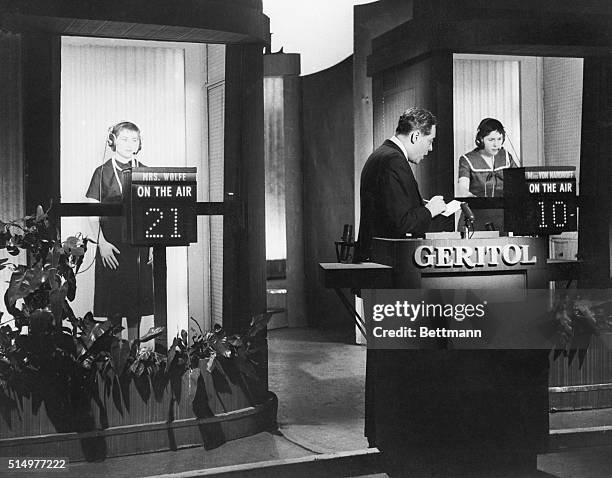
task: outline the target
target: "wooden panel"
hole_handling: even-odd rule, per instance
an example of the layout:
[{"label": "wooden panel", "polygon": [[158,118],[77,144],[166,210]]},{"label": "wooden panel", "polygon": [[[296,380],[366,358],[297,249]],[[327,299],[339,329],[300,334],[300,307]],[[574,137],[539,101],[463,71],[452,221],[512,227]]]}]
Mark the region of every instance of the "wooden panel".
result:
[{"label": "wooden panel", "polygon": [[612,286],[611,276],[612,264],[610,260],[612,248],[612,205],[610,187],[612,180],[612,163],[607,159],[612,148],[612,93],[609,87],[612,76],[612,60],[608,57],[586,57],[584,61],[584,76],[581,135],[580,178],[581,204],[588,206],[580,208],[579,229],[579,257],[585,261],[578,287],[585,288],[608,288]]},{"label": "wooden panel", "polygon": [[609,388],[601,387],[594,387],[590,389],[572,391],[571,389],[560,393],[551,393],[550,398],[550,406],[555,409],[563,410],[599,408],[612,407],[612,335],[608,334],[592,339],[582,368],[577,355],[569,365],[567,358],[561,357],[551,364],[550,378],[549,383],[551,387],[562,387],[576,385],[608,384]]},{"label": "wooden panel", "polygon": [[[26,213],[25,208],[22,133],[22,76],[21,53],[21,36],[8,33],[0,32],[0,80],[0,143],[2,147],[0,151],[0,183],[0,220],[7,221],[23,217]],[[10,279],[11,271],[6,269],[0,272],[0,283],[4,285]],[[8,257],[14,260],[5,250],[0,250],[0,258]],[[0,304],[0,311],[6,312],[3,300]],[[0,295],[4,295],[5,287],[0,287]],[[3,321],[9,318],[5,316]]]},{"label": "wooden panel", "polygon": [[[82,415],[72,424],[75,408],[61,408],[61,404],[50,394],[38,398],[13,396],[16,400],[13,408],[7,403],[2,404],[0,419],[2,430],[0,438],[4,439],[28,436],[35,436],[66,431],[74,426],[86,431],[187,419],[195,417],[200,418],[215,416],[256,405],[261,402],[265,394],[260,382],[248,381],[239,374],[235,364],[224,359],[222,367],[216,367],[212,374],[204,373],[198,388],[194,390],[189,380],[189,371],[174,382],[157,384],[154,388],[147,378],[138,381],[130,379],[125,382],[98,383],[98,396],[101,400],[92,400],[89,407],[85,402]],[[58,390],[58,394],[64,394],[65,390]]]},{"label": "wooden panel", "polygon": [[57,203],[60,196],[60,72],[61,65],[60,56],[60,37],[41,33],[23,33],[23,88],[23,137],[28,139],[24,143],[26,182],[25,186],[26,200],[26,211],[33,212],[38,204],[48,206],[52,197]]},{"label": "wooden panel", "polygon": [[[611,235],[609,187],[612,176],[612,169],[607,161],[602,161],[607,155],[610,148],[612,105],[611,95],[608,87],[612,66],[608,58],[587,58],[583,59],[546,59],[544,63],[548,87],[565,93],[558,97],[554,96],[545,97],[546,118],[550,128],[545,130],[547,160],[570,164],[579,158],[581,202],[578,247],[579,256],[582,260],[579,287],[610,287],[610,261]],[[564,386],[612,383],[612,341],[610,336],[603,336],[592,340],[581,368],[577,356],[570,366],[567,359],[561,358],[551,365],[550,386]],[[550,394],[550,406],[557,409],[575,409],[612,407],[612,391],[604,388],[600,390],[572,391]],[[581,130],[570,127],[568,121],[575,126],[581,123]],[[575,243],[571,243],[570,254],[575,253]],[[558,244],[563,239],[555,239]],[[594,204],[598,207],[588,207]]]},{"label": "wooden panel", "polygon": [[388,288],[392,286],[393,270],[391,266],[374,263],[348,264],[333,263],[319,263],[319,278],[324,287],[329,288]]},{"label": "wooden panel", "polygon": [[224,325],[230,332],[246,328],[252,315],[263,313],[266,308],[265,231],[264,211],[265,207],[265,181],[263,107],[263,69],[262,48],[257,45],[243,46],[228,46],[226,50],[226,78],[225,127],[229,134],[225,135],[224,148],[225,153],[224,178],[225,202],[239,205],[233,215],[224,216],[224,249],[223,253],[224,275],[224,294],[223,303]]},{"label": "wooden panel", "polygon": [[[276,397],[265,389],[264,382],[251,380],[239,374],[237,367],[232,361],[223,360],[220,367],[215,368],[212,374],[198,371],[198,387],[194,389],[187,371],[178,380],[159,384],[154,389],[146,376],[137,382],[131,379],[124,383],[115,382],[109,386],[98,382],[98,398],[64,407],[51,397],[15,396],[16,401],[11,405],[6,401],[0,407],[0,455],[15,454],[19,456],[67,456],[72,461],[97,459],[121,455],[171,449],[187,445],[217,446],[225,441],[259,432],[276,424]],[[58,390],[59,395],[66,390]]]},{"label": "wooden panel", "polygon": [[285,188],[286,192],[285,196],[287,251],[286,271],[288,293],[287,298],[287,313],[290,326],[295,327],[303,327],[307,325],[308,313],[305,301],[305,267],[304,202],[304,194],[305,184],[303,174],[304,169],[303,148],[303,139],[301,134],[302,118],[302,96],[301,79],[297,74],[284,77],[284,124]]},{"label": "wooden panel", "polygon": [[304,148],[303,154],[304,176],[304,280],[307,316],[311,325],[353,327],[347,319],[341,304],[330,290],[325,290],[318,282],[318,263],[336,261],[334,241],[338,240],[342,234],[344,224],[352,224],[354,217],[353,194],[354,190],[353,177],[354,160],[352,85],[352,59],[350,58],[329,69],[302,78],[302,117]]},{"label": "wooden panel", "polygon": [[[525,274],[528,280],[523,283],[526,288],[533,289],[546,288],[548,275],[547,264],[547,245],[543,239],[527,237],[502,237],[485,239],[427,239],[423,240],[413,239],[392,239],[374,238],[373,260],[381,264],[392,266],[394,279],[393,288],[420,288],[422,278],[426,277],[433,278],[437,276],[457,277],[456,288],[461,285],[459,278],[468,277],[491,277],[495,274]],[[537,259],[536,264],[507,264],[501,261],[495,266],[490,264],[483,268],[467,268],[463,264],[450,267],[426,267],[420,268],[415,266],[414,254],[418,246],[440,247],[445,246],[454,248],[467,245],[473,252],[477,246],[494,246],[501,247],[512,244],[518,246],[529,246],[529,256]]]},{"label": "wooden panel", "polygon": [[24,206],[22,125],[22,89],[21,36],[13,34],[0,32],[0,62],[3,66],[0,70],[0,143],[2,147],[0,151],[0,199],[0,218],[5,221],[25,216]]},{"label": "wooden panel", "polygon": [[0,439],[0,455],[5,456],[35,457],[46,456],[56,456],[67,457],[70,462],[85,461],[97,461],[110,457],[158,451],[174,450],[185,447],[202,445],[205,449],[214,448],[230,440],[252,435],[276,427],[277,400],[274,394],[268,393],[260,404],[239,409],[210,418],[190,418],[177,420],[152,422],[145,424],[128,425],[82,433],[51,433],[14,438]]},{"label": "wooden panel", "polygon": [[[457,53],[475,53],[541,56],[569,56],[578,57],[608,53],[610,30],[610,9],[598,15],[590,15],[582,12],[535,15],[530,11],[504,12],[491,9],[464,9],[459,6],[451,11],[438,9],[425,17],[405,23],[375,39],[372,46],[373,53],[368,59],[368,74],[373,75],[389,68],[422,58],[434,51],[449,51]],[[520,28],[507,28],[508,24],[520,25]]]},{"label": "wooden panel", "polygon": [[32,0],[25,4],[18,0],[9,0],[5,10],[10,12],[6,19],[7,24],[13,28],[42,30],[59,34],[133,38],[214,43],[254,42],[254,41],[269,43],[269,19],[263,15],[261,1],[219,2],[212,0],[200,0],[196,2],[189,0],[133,0],[128,4],[115,0],[108,1],[103,4],[94,0],[85,0],[77,2],[67,2],[43,0]]},{"label": "wooden panel", "polygon": [[401,112],[414,105],[428,109],[438,117],[437,138],[434,143],[433,149],[419,165],[413,169],[421,194],[425,197],[441,194],[451,198],[453,194],[452,126],[448,116],[452,110],[452,58],[450,54],[442,53],[422,58],[413,63],[409,63],[376,74],[373,78],[373,100],[375,147],[379,146],[382,141],[393,134]]}]

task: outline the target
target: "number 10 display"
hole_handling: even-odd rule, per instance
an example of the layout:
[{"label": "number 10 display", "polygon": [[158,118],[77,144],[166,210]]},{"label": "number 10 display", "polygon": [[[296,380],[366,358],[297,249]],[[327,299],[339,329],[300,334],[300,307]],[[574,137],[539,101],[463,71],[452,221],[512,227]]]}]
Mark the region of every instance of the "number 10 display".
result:
[{"label": "number 10 display", "polygon": [[504,170],[504,228],[517,234],[530,235],[548,235],[577,230],[577,205],[575,167],[550,166],[546,167],[529,167]]}]

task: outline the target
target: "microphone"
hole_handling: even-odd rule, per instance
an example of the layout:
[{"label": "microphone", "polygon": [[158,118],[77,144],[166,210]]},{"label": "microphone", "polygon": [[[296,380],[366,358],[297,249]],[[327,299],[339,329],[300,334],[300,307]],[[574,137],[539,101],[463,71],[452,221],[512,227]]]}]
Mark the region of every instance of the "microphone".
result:
[{"label": "microphone", "polygon": [[475,217],[472,211],[469,206],[466,202],[462,202],[460,206],[463,213],[465,217],[466,222],[468,222],[473,225],[475,221]]},{"label": "microphone", "polygon": [[353,226],[350,224],[344,224],[343,228],[342,241],[347,242],[351,242],[353,238]]}]

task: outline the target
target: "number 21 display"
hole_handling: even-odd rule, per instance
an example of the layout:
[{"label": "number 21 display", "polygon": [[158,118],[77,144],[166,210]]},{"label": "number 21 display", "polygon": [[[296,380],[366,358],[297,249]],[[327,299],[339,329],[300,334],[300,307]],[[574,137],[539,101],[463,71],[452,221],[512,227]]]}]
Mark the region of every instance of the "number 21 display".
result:
[{"label": "number 21 display", "polygon": [[197,241],[196,214],[196,198],[197,194],[196,175],[196,168],[134,168],[124,172],[124,208],[126,240],[133,245],[145,246],[160,245],[172,246],[185,245]]}]

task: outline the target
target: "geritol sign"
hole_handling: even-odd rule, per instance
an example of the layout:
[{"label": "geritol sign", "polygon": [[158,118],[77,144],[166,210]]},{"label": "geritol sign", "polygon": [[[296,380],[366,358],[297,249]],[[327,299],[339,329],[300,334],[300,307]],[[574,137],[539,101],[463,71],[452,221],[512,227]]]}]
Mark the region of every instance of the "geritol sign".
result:
[{"label": "geritol sign", "polygon": [[416,266],[420,268],[466,268],[470,269],[477,268],[498,267],[501,263],[508,266],[523,265],[535,265],[539,259],[529,251],[530,246],[526,244],[505,244],[499,245],[452,246],[448,245],[421,245],[415,249],[413,259]]}]

